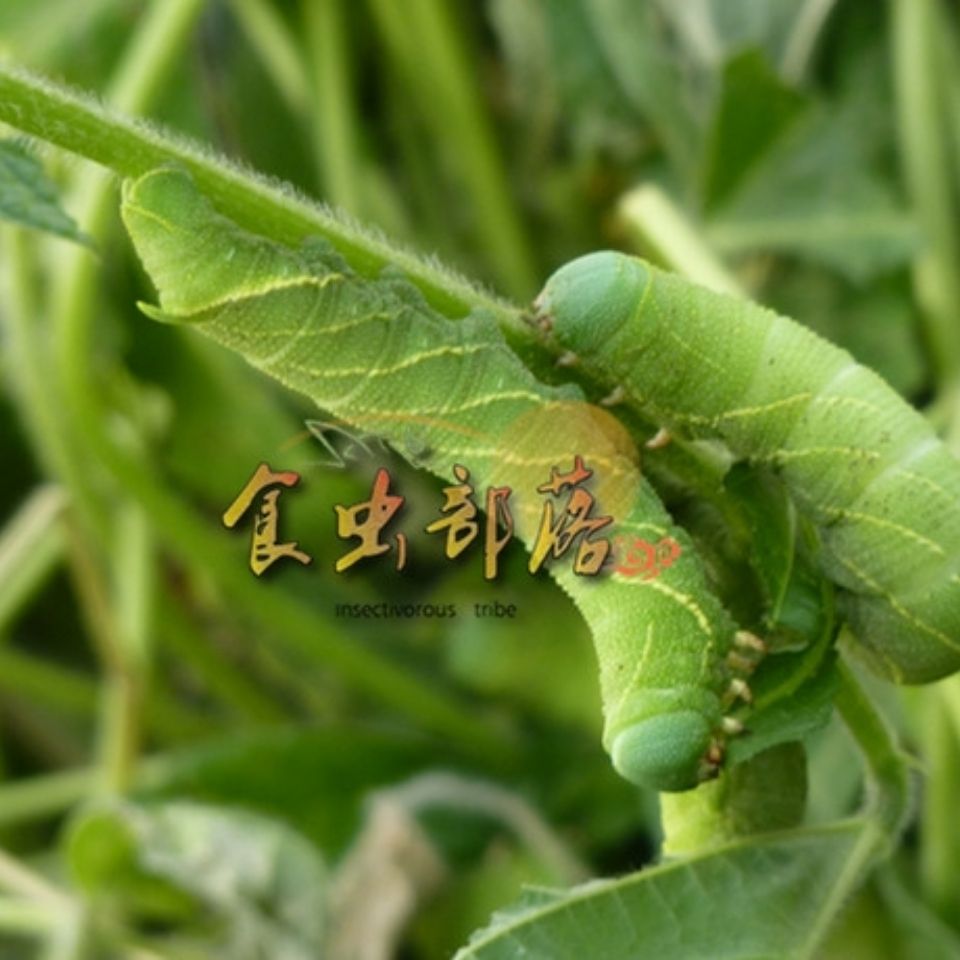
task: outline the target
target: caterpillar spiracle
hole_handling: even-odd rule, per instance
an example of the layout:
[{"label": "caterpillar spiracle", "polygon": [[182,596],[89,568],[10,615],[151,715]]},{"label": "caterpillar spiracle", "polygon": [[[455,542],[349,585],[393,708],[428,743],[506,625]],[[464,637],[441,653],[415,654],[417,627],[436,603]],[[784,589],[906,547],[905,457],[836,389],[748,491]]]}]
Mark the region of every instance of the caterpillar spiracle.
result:
[{"label": "caterpillar spiracle", "polygon": [[837,586],[838,604],[866,659],[877,672],[898,682],[917,683],[935,680],[960,668],[960,463],[939,440],[930,424],[875,373],[808,329],[770,310],[703,289],[634,257],[602,251],[568,263],[550,278],[536,303],[537,324],[552,348],[575,360],[584,378],[613,378],[624,401],[676,436],[721,440],[736,457],[774,468],[797,505],[818,530],[821,570]]},{"label": "caterpillar spiracle", "polygon": [[575,576],[569,563],[553,564],[552,571],[591,627],[599,664],[604,717],[603,741],[618,772],[631,781],[665,791],[683,790],[714,774],[722,762],[725,742],[740,729],[748,694],[742,669],[728,655],[747,640],[709,588],[689,536],[675,525],[640,473],[629,437],[608,412],[585,401],[579,387],[549,387],[538,381],[509,349],[491,317],[476,314],[456,323],[434,312],[407,282],[382,278],[373,281],[356,276],[334,253],[308,245],[296,251],[246,231],[216,211],[186,173],[162,167],[124,185],[121,214],[137,253],[159,293],[160,309],[142,307],[151,317],[191,325],[344,421],[387,439],[403,456],[425,458],[427,468],[449,480],[455,464],[466,464],[477,487],[508,486],[514,489],[516,530],[529,547],[534,538],[541,500],[535,492],[554,466],[568,470],[576,453],[595,471],[597,503],[617,521],[614,533],[654,541],[670,537],[680,545],[680,556],[655,579],[609,574],[593,577]]}]

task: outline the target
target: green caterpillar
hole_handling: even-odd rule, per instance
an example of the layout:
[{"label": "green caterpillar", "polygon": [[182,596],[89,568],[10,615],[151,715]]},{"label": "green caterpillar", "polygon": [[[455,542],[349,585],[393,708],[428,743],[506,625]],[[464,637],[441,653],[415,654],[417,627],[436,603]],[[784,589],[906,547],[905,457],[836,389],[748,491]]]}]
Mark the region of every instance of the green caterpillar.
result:
[{"label": "green caterpillar", "polygon": [[187,322],[343,420],[388,439],[403,456],[418,458],[437,474],[451,479],[455,463],[466,464],[477,487],[510,485],[520,509],[516,531],[529,547],[534,538],[541,500],[534,488],[548,479],[552,466],[568,470],[577,454],[596,472],[598,502],[616,521],[615,534],[656,542],[673,538],[681,552],[653,579],[623,574],[577,577],[567,562],[553,565],[553,573],[577,604],[593,632],[599,662],[605,724],[603,740],[617,770],[629,780],[661,790],[684,790],[718,771],[727,737],[739,731],[749,693],[742,666],[757,641],[737,628],[709,588],[688,535],[675,526],[637,468],[635,451],[609,413],[584,401],[578,387],[549,387],[537,381],[506,345],[492,318],[474,315],[456,324],[436,314],[406,281],[361,279],[331,252],[307,246],[297,252],[251,234],[218,213],[184,172],[163,168],[124,185],[122,215],[137,252],[159,292],[161,309],[142,308],[151,316],[173,322]]},{"label": "green caterpillar", "polygon": [[702,289],[633,257],[605,251],[568,263],[550,278],[536,304],[536,322],[552,348],[577,365],[587,379],[614,380],[618,396],[675,435],[722,440],[736,456],[775,468],[799,509],[813,521],[820,538],[820,561],[824,574],[837,585],[839,606],[874,670],[900,682],[931,682],[960,668],[960,465],[935,435],[930,425],[877,375],[802,326],[768,310]]}]

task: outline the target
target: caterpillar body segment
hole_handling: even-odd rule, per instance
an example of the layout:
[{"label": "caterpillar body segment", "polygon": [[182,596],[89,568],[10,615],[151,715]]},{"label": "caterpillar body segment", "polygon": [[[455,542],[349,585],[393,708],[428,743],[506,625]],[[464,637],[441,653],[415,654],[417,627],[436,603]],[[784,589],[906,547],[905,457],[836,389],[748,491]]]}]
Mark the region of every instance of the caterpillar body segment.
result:
[{"label": "caterpillar body segment", "polygon": [[798,507],[817,527],[822,570],[838,587],[838,602],[870,664],[880,673],[901,682],[928,682],[960,669],[960,464],[939,440],[930,425],[875,373],[806,328],[767,309],[703,289],[633,257],[603,251],[566,264],[550,278],[537,302],[538,326],[557,352],[574,352],[588,377],[604,371],[635,407],[674,435],[722,440],[737,457],[776,469]]}]

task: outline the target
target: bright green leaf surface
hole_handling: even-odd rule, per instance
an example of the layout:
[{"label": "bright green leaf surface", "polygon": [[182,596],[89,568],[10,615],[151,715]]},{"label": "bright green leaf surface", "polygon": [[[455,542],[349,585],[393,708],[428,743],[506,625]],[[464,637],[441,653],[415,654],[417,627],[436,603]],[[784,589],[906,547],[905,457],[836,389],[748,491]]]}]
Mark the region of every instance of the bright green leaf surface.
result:
[{"label": "bright green leaf surface", "polygon": [[532,889],[514,908],[500,913],[457,954],[457,960],[581,960],[585,957],[602,957],[606,960],[633,960],[639,956],[668,957],[672,960],[799,960],[811,957],[826,923],[830,921],[849,885],[864,853],[871,843],[871,827],[862,821],[853,821],[737,844],[708,855],[658,867],[618,880],[593,882],[568,892]]}]

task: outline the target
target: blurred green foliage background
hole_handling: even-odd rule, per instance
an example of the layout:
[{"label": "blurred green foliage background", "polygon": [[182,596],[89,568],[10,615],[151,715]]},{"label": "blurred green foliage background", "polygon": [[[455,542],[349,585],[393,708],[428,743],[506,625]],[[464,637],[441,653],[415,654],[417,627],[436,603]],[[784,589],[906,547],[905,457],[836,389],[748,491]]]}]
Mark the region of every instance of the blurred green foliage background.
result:
[{"label": "blurred green foliage background", "polygon": [[[376,466],[388,463],[408,503],[404,530],[420,529],[441,504],[440,483],[377,450],[341,469],[318,463],[324,453],[304,425],[317,411],[198,337],[146,323],[134,303],[152,297],[116,218],[117,187],[70,156],[30,144],[95,250],[3,226],[0,372],[0,776],[0,957],[446,958],[527,882],[555,885],[638,869],[654,860],[659,840],[657,801],[618,779],[599,745],[600,706],[590,639],[573,608],[545,576],[531,577],[516,546],[496,584],[484,584],[478,553],[453,565],[419,537],[403,574],[386,558],[339,577],[333,506],[365,499]],[[331,204],[519,302],[528,302],[554,267],[587,250],[610,247],[636,252],[715,288],[746,294],[808,324],[877,370],[956,442],[960,360],[960,76],[956,13],[935,0],[487,0],[365,0],[158,0],[5,0],[0,8],[0,54],[163,123]],[[844,915],[822,957],[960,957],[957,920],[960,903],[960,687],[950,681],[909,695],[871,682],[874,695],[926,772],[914,828]],[[261,460],[304,477],[281,501],[284,532],[315,557],[310,567],[284,563],[260,581],[246,569],[249,531],[226,532],[219,518]],[[815,822],[853,812],[861,794],[858,760],[839,724],[810,742],[808,817]],[[457,605],[458,617],[370,620],[336,617],[335,604],[386,601]],[[163,22],[168,48],[145,78],[147,19]],[[516,603],[516,620],[473,617],[474,602]],[[138,466],[125,473],[103,456],[105,436]],[[78,414],[84,392],[97,394],[97,424]]]}]

